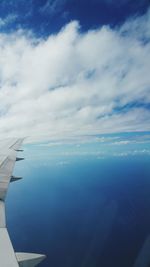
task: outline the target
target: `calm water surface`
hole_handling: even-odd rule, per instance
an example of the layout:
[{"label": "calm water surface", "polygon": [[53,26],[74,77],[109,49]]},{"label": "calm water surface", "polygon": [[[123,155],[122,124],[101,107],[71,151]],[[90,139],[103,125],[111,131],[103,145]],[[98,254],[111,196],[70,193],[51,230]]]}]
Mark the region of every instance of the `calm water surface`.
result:
[{"label": "calm water surface", "polygon": [[15,168],[14,174],[19,175],[23,175],[23,180],[10,185],[7,201],[7,220],[9,232],[16,251],[22,251],[42,253],[47,254],[47,259],[39,266],[68,267],[129,267],[133,265],[147,237],[150,233],[150,156],[109,157],[105,158],[90,157],[86,156],[45,157],[35,159],[27,158],[24,162],[18,163]]}]

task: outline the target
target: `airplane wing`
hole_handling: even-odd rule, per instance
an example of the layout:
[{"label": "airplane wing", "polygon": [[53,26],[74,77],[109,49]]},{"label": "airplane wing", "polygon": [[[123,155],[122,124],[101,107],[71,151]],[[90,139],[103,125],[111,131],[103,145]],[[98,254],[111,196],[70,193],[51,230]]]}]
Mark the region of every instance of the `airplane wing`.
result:
[{"label": "airplane wing", "polygon": [[23,158],[19,157],[17,157],[17,153],[23,151],[20,148],[23,141],[23,139],[8,139],[6,140],[0,141],[0,266],[5,267],[33,267],[39,264],[45,257],[45,255],[42,255],[30,253],[15,253],[9,237],[8,232],[6,227],[5,206],[5,200],[10,181],[11,182],[13,182],[18,180],[22,177],[16,177],[12,175],[14,166],[16,161],[23,160]]}]

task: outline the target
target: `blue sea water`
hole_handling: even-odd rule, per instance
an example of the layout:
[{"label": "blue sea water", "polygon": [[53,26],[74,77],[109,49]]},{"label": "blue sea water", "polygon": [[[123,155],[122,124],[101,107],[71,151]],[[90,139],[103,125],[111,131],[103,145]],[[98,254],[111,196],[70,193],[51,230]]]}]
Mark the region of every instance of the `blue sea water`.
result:
[{"label": "blue sea water", "polygon": [[26,145],[24,153],[26,161],[17,163],[14,172],[15,175],[23,175],[23,180],[11,184],[9,190],[6,203],[7,217],[7,223],[10,236],[16,252],[34,252],[46,254],[48,258],[39,266],[68,267],[129,267],[133,265],[147,237],[150,233],[150,155],[133,155],[100,157],[96,155],[73,155],[69,154],[63,155],[53,155],[50,147],[45,150],[40,150],[41,156],[37,157],[38,148],[33,152],[34,148]]}]

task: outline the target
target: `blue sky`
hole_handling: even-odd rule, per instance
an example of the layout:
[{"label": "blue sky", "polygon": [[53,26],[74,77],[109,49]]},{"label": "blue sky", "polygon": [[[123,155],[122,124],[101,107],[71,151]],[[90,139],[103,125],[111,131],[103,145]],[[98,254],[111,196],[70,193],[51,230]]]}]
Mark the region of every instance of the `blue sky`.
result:
[{"label": "blue sky", "polygon": [[134,1],[122,0],[118,3],[113,0],[93,0],[88,1],[62,0],[43,0],[16,1],[10,0],[0,2],[0,127],[0,137],[17,136],[30,136],[29,142],[57,140],[58,141],[66,138],[83,138],[87,136],[94,136],[108,133],[150,131],[150,77],[149,73],[150,65],[150,12],[148,0],[140,0]]},{"label": "blue sky", "polygon": [[30,1],[18,0],[15,1],[11,0],[6,1],[2,0],[1,3],[0,15],[2,19],[6,19],[10,22],[4,26],[5,30],[12,30],[16,29],[20,27],[33,30],[37,35],[49,35],[50,33],[57,32],[66,24],[73,20],[78,20],[81,26],[82,30],[86,30],[99,27],[101,25],[109,25],[113,27],[124,22],[128,18],[132,16],[137,16],[142,14],[146,12],[149,6],[149,0],[136,0],[138,1],[124,0],[119,1],[111,0],[91,0],[87,1],[83,0],[82,1],[76,0],[28,0]]}]

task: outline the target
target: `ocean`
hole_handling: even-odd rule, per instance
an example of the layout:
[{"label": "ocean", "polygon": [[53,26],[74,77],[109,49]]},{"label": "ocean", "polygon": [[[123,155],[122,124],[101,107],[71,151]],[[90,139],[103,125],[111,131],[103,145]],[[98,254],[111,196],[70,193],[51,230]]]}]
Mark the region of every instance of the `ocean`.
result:
[{"label": "ocean", "polygon": [[26,145],[24,147],[25,161],[16,163],[14,174],[23,176],[23,179],[10,185],[6,203],[7,221],[8,228],[11,239],[16,252],[34,252],[48,255],[46,259],[40,266],[48,267],[125,267],[136,266],[136,261],[145,242],[150,233],[150,156],[145,154],[135,155],[110,156],[105,157],[92,154],[84,153],[78,155],[69,153],[64,155],[52,154],[50,148],[40,148],[39,155],[37,147],[33,153],[34,147]]}]

